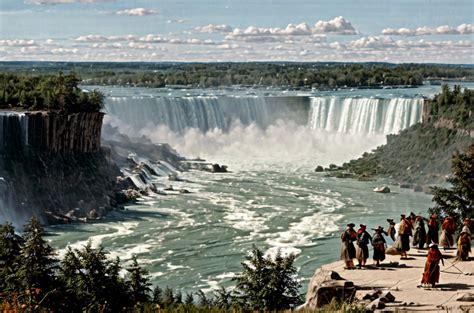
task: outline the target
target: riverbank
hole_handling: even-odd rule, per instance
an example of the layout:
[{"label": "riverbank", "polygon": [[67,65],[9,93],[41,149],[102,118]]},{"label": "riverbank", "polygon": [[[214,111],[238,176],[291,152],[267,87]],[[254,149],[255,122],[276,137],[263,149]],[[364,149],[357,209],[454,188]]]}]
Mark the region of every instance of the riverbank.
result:
[{"label": "riverbank", "polygon": [[[399,255],[388,255],[379,268],[372,265],[373,261],[369,259],[367,268],[363,270],[344,270],[344,261],[338,261],[321,266],[321,270],[335,271],[343,278],[354,283],[357,287],[355,299],[362,299],[366,294],[376,290],[389,291],[395,298],[394,302],[386,303],[383,312],[467,312],[474,309],[473,295],[474,291],[474,260],[472,256],[468,262],[455,262],[456,250],[443,251],[445,265],[441,267],[440,279],[439,283],[435,288],[425,289],[419,287],[424,268],[427,253],[427,249],[421,250],[412,248],[409,252],[407,260],[401,260]],[[471,295],[471,301],[457,301],[464,295]]]}]

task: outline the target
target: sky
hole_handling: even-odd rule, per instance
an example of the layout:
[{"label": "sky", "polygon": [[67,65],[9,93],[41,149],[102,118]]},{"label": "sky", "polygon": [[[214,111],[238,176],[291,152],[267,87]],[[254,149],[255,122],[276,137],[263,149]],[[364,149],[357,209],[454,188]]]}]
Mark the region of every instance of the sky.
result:
[{"label": "sky", "polygon": [[474,0],[282,0],[27,0],[0,0],[0,61],[28,60],[45,61],[159,61],[203,62],[226,61],[281,61],[316,62],[321,61],[364,62],[369,61],[403,63],[404,62],[474,64],[473,38]]}]

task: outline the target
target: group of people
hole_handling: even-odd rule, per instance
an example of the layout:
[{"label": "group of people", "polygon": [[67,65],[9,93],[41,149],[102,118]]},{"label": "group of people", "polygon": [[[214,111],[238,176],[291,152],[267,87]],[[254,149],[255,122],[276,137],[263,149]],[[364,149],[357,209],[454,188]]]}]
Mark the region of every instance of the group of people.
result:
[{"label": "group of people", "polygon": [[[439,236],[438,214],[432,214],[428,220],[411,212],[408,217],[402,213],[397,232],[396,227],[396,223],[391,219],[387,219],[389,225],[386,232],[383,227],[374,228],[372,236],[368,233],[366,225],[362,224],[356,232],[354,223],[347,224],[347,228],[341,235],[342,246],[341,247],[341,260],[344,260],[346,269],[365,268],[367,260],[369,257],[369,245],[373,245],[373,257],[377,267],[385,258],[386,247],[387,243],[384,236],[389,236],[393,242],[393,247],[401,255],[401,259],[408,259],[407,253],[410,249],[410,237],[413,237],[411,244],[415,247],[422,249],[427,245],[429,249],[422,280],[422,286],[434,286],[439,280],[439,262],[444,263],[442,254],[438,247],[439,244],[445,250],[455,246],[454,237],[456,226],[453,216],[449,216],[445,217],[441,225],[441,236]],[[471,244],[470,219],[466,218],[463,222],[463,226],[457,241],[457,261],[467,261],[471,250]],[[357,260],[358,264],[354,265],[353,259]],[[424,228],[426,220],[428,229]]]}]

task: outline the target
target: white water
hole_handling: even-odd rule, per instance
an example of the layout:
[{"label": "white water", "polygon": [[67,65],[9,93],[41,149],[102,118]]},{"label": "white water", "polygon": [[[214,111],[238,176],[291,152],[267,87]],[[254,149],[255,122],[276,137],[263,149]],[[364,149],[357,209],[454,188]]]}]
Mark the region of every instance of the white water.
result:
[{"label": "white water", "polygon": [[315,97],[311,99],[311,107],[309,115],[309,126],[313,129],[321,129],[343,133],[388,134],[397,133],[401,130],[421,121],[423,99],[417,98],[410,99],[406,98],[381,99],[371,98]]}]

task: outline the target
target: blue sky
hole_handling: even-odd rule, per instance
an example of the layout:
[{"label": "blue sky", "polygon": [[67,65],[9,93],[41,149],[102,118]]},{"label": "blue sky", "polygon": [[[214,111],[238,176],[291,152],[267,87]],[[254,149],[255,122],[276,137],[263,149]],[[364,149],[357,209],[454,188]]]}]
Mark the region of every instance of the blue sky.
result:
[{"label": "blue sky", "polygon": [[451,1],[405,0],[333,1],[303,0],[223,0],[219,1],[185,0],[178,1],[164,0],[140,0],[136,1],[116,0],[0,0],[0,60],[121,61],[315,61],[365,61],[473,63],[473,41],[472,26],[474,2],[461,0]]}]

